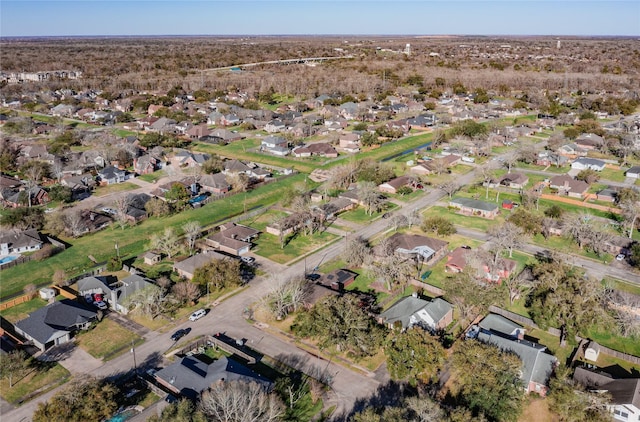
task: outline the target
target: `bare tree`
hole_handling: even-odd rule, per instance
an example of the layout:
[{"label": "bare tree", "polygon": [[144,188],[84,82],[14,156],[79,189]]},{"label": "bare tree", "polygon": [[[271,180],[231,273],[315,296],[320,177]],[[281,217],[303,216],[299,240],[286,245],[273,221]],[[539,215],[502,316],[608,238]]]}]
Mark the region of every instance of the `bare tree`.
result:
[{"label": "bare tree", "polygon": [[367,241],[361,237],[355,237],[348,241],[344,251],[343,256],[347,264],[358,267],[364,264],[367,258],[371,253],[371,249]]},{"label": "bare tree", "polygon": [[155,249],[167,255],[169,260],[175,252],[179,249],[178,240],[177,236],[175,232],[172,227],[167,227],[161,234],[156,233],[152,234],[150,238],[150,245],[151,249]]},{"label": "bare tree", "polygon": [[397,231],[400,228],[409,226],[408,225],[408,218],[405,214],[396,213],[390,218],[388,222],[387,227],[393,230],[393,231]]},{"label": "bare tree", "polygon": [[177,283],[173,286],[171,290],[173,294],[177,300],[183,303],[188,302],[193,302],[199,298],[201,294],[200,286],[196,284],[189,281],[183,281]]},{"label": "bare tree", "polygon": [[193,255],[194,250],[196,241],[201,232],[202,228],[198,221],[192,220],[184,224],[182,228],[184,232],[186,245],[189,252],[189,255]]},{"label": "bare tree", "polygon": [[640,202],[632,200],[628,200],[620,203],[619,205],[622,211],[624,222],[628,228],[628,236],[631,240],[635,227],[639,216],[640,218]]},{"label": "bare tree", "polygon": [[513,251],[516,248],[522,245],[522,240],[524,236],[523,229],[508,221],[500,225],[491,227],[488,232],[492,242],[495,246],[495,255],[494,262],[496,262],[500,254],[505,250],[509,250],[509,257],[512,257]]},{"label": "bare tree", "polygon": [[123,195],[115,199],[114,203],[116,211],[115,219],[118,223],[122,230],[129,222],[127,213],[131,204],[132,198],[128,195]]},{"label": "bare tree", "polygon": [[215,383],[203,393],[200,403],[200,408],[212,421],[219,422],[275,422],[280,420],[284,414],[284,406],[280,399],[274,394],[267,393],[262,385],[252,382],[247,383],[239,381],[223,381]]},{"label": "bare tree", "polygon": [[9,382],[9,389],[14,386],[13,380],[22,376],[29,366],[29,357],[25,351],[17,349],[7,354],[7,353],[0,354],[0,378],[8,378]]},{"label": "bare tree", "polygon": [[285,319],[290,312],[294,312],[303,307],[307,303],[311,291],[309,283],[303,277],[293,278],[283,278],[278,274],[273,274],[269,277],[269,281],[267,284],[271,286],[269,292],[263,299],[266,307],[276,320]]},{"label": "bare tree", "polygon": [[511,173],[512,168],[518,161],[518,156],[514,153],[512,152],[503,156],[503,165],[507,167],[508,171],[508,173]]},{"label": "bare tree", "polygon": [[363,203],[367,213],[371,216],[372,214],[381,210],[384,203],[384,199],[378,190],[377,186],[372,182],[365,181],[358,184],[358,194],[359,200]]},{"label": "bare tree", "polygon": [[486,187],[486,192],[485,199],[489,198],[488,194],[489,192],[489,183],[492,179],[494,175],[494,171],[493,167],[489,164],[488,164],[481,166],[479,169],[479,173]]},{"label": "bare tree", "polygon": [[72,237],[78,237],[85,233],[87,229],[84,219],[82,217],[82,211],[75,209],[77,210],[72,210],[64,214],[64,220],[66,229]]},{"label": "bare tree", "polygon": [[399,260],[397,257],[389,256],[376,259],[376,260],[368,265],[367,270],[377,279],[384,283],[387,289],[391,291],[394,285],[407,282],[414,273],[414,261],[409,259],[405,260]]},{"label": "bare tree", "polygon": [[613,311],[615,319],[622,335],[626,337],[636,336],[640,336],[640,296],[618,290],[614,290],[610,296],[609,306]]},{"label": "bare tree", "polygon": [[439,185],[438,186],[439,189],[446,193],[449,197],[449,199],[451,199],[453,194],[459,190],[461,186],[456,182],[454,180],[450,180],[444,182]]},{"label": "bare tree", "polygon": [[124,303],[133,311],[137,312],[152,319],[169,310],[176,302],[174,297],[171,294],[165,295],[160,287],[152,285],[137,291],[125,299]]},{"label": "bare tree", "polygon": [[232,173],[227,175],[227,180],[231,185],[233,190],[240,192],[245,192],[249,186],[249,182],[250,182],[249,178],[246,174],[242,173]]}]

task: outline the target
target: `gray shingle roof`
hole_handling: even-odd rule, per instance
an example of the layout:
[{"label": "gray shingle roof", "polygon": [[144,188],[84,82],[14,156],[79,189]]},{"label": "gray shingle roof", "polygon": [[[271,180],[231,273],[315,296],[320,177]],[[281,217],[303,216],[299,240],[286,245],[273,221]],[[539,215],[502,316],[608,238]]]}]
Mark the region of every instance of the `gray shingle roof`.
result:
[{"label": "gray shingle roof", "polygon": [[79,303],[65,298],[64,300],[55,302],[37,310],[32,313],[26,318],[17,322],[15,326],[40,343],[45,344],[55,338],[60,337],[61,334],[71,331],[77,325],[81,325],[95,318],[97,313],[86,308]]},{"label": "gray shingle roof", "polygon": [[495,204],[494,204],[478,200],[467,198],[455,198],[450,201],[452,204],[456,204],[461,206],[490,212],[495,210],[499,207]]},{"label": "gray shingle roof", "polygon": [[271,387],[272,382],[263,376],[255,372],[249,368],[230,358],[223,357],[208,365],[194,357],[186,356],[179,361],[157,372],[154,376],[158,377],[171,384],[181,392],[185,397],[195,398],[199,393],[208,388],[214,383],[222,380],[227,381],[233,381],[256,382],[262,385],[267,389]]},{"label": "gray shingle roof", "polygon": [[524,332],[524,327],[500,315],[496,314],[490,313],[478,324],[480,328],[489,331],[493,331],[505,335],[512,336],[516,336],[518,331]]}]

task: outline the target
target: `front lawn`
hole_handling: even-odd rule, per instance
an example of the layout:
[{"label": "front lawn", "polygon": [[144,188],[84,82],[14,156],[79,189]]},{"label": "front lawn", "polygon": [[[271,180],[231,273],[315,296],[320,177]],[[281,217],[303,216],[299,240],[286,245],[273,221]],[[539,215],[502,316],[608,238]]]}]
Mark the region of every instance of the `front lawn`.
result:
[{"label": "front lawn", "polygon": [[39,368],[35,368],[22,379],[17,380],[13,378],[13,387],[9,388],[9,381],[7,377],[0,380],[0,395],[7,401],[15,405],[19,405],[23,402],[32,399],[35,395],[44,393],[64,383],[68,380],[70,373],[63,367],[57,363],[47,364]]},{"label": "front lawn", "polygon": [[340,218],[349,221],[362,224],[366,224],[376,219],[385,213],[390,212],[394,209],[398,207],[395,203],[387,202],[385,205],[385,209],[379,212],[370,215],[363,207],[359,206],[356,209],[340,214]]},{"label": "front lawn", "polygon": [[113,193],[120,192],[137,189],[139,186],[133,183],[129,182],[125,182],[121,183],[111,184],[104,186],[100,186],[96,187],[93,193],[93,196],[98,197]]},{"label": "front lawn", "polygon": [[601,345],[621,352],[635,356],[640,356],[640,339],[623,337],[619,335],[609,327],[600,327],[596,325],[592,327],[584,333],[584,336],[595,341]]},{"label": "front lawn", "polygon": [[500,216],[493,220],[486,219],[481,217],[467,216],[457,213],[456,210],[452,210],[439,206],[433,206],[423,212],[423,217],[439,216],[444,217],[456,225],[473,229],[483,232],[485,232],[491,227],[504,221],[504,218]]},{"label": "front lawn", "polygon": [[253,250],[256,254],[278,263],[284,264],[301,257],[322,247],[336,240],[339,237],[326,231],[321,233],[317,232],[310,236],[306,236],[301,233],[289,235],[284,248],[281,248],[279,236],[266,233],[262,233],[256,241],[256,248]]},{"label": "front lawn", "polygon": [[165,176],[166,176],[166,172],[164,170],[160,170],[152,173],[146,174],[141,175],[137,177],[138,179],[151,183],[155,183],[160,179]]},{"label": "front lawn", "polygon": [[121,350],[127,352],[132,344],[140,344],[143,340],[138,335],[124,328],[114,321],[105,318],[88,331],[79,333],[77,337],[77,345],[94,357],[99,359],[114,358],[116,353]]},{"label": "front lawn", "polygon": [[606,180],[617,182],[624,182],[626,177],[624,170],[619,169],[604,168],[599,174],[600,178]]}]

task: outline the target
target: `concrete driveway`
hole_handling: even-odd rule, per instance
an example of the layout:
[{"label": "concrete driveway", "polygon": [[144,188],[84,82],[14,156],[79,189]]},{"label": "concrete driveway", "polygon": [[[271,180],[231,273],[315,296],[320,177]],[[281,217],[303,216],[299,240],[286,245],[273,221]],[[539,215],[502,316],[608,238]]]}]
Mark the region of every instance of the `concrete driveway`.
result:
[{"label": "concrete driveway", "polygon": [[102,360],[93,357],[88,353],[71,342],[50,349],[38,357],[38,360],[51,362],[53,361],[57,362],[70,372],[72,375],[81,374],[89,374],[103,365]]}]

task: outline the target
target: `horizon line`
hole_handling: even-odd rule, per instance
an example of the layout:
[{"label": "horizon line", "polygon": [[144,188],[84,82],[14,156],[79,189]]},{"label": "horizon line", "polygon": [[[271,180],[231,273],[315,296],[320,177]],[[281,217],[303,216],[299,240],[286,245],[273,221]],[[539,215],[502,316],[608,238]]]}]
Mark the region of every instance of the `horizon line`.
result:
[{"label": "horizon line", "polygon": [[0,35],[0,39],[23,38],[149,38],[190,37],[227,37],[242,38],[293,37],[414,37],[511,37],[515,38],[522,37],[552,37],[605,38],[640,38],[640,34],[593,34],[589,35],[583,34],[481,34],[379,34],[344,34],[336,33],[334,34],[117,34],[119,35],[111,34],[55,35]]}]

